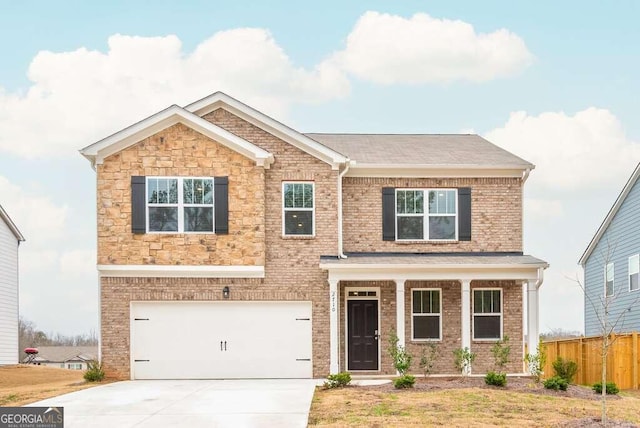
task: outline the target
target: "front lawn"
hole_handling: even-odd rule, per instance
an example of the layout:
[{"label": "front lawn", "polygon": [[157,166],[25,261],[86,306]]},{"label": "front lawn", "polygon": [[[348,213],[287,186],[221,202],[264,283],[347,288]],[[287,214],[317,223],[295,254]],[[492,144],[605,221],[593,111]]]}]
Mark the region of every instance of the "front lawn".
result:
[{"label": "front lawn", "polygon": [[[389,385],[373,387],[353,386],[340,389],[326,390],[318,388],[314,397],[309,420],[310,426],[448,426],[470,427],[477,426],[598,426],[590,421],[599,417],[600,403],[596,394],[586,387],[571,386],[567,392],[548,391],[529,379],[509,379],[509,389],[504,389],[484,386],[481,377],[471,379],[443,380],[419,379],[414,390],[395,390]],[[618,397],[608,397],[608,417],[613,420],[631,422],[633,424],[609,426],[634,426],[640,422],[640,395],[623,393]]]}]

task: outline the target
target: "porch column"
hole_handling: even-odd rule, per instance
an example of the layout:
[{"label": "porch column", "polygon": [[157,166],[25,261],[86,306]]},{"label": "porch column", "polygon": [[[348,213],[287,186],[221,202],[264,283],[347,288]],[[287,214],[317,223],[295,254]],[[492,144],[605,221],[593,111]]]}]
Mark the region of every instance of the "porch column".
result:
[{"label": "porch column", "polygon": [[330,349],[330,366],[329,370],[330,374],[335,374],[339,373],[339,341],[338,308],[338,280],[330,278],[329,283],[330,287],[329,292],[330,297],[329,314]]},{"label": "porch column", "polygon": [[[471,349],[471,308],[470,285],[471,280],[461,280],[461,348],[467,348]],[[465,371],[470,370],[467,367]]]},{"label": "porch column", "polygon": [[405,347],[405,283],[406,279],[395,279],[396,289],[396,333],[399,340],[398,345]]},{"label": "porch column", "polygon": [[528,354],[536,354],[539,341],[538,310],[538,290],[536,281],[527,281],[527,329],[528,333],[527,336]]}]

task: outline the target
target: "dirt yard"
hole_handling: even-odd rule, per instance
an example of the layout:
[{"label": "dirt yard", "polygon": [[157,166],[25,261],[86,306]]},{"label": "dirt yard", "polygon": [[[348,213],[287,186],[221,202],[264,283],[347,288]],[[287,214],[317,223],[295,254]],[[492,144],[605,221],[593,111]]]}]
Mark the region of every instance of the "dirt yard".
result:
[{"label": "dirt yard", "polygon": [[0,406],[20,406],[44,399],[79,390],[99,385],[101,383],[87,383],[83,378],[83,371],[31,365],[0,366]]},{"label": "dirt yard", "polygon": [[[372,427],[395,426],[437,426],[472,427],[476,426],[589,427],[601,426],[597,420],[600,414],[599,396],[587,387],[571,385],[567,391],[550,391],[528,378],[509,378],[507,388],[490,387],[484,384],[484,378],[440,378],[418,379],[414,389],[398,390],[390,384],[375,386],[350,386],[342,389],[326,390],[318,388],[314,397],[309,421],[311,426],[368,426]],[[633,427],[640,423],[640,394],[623,392],[618,396],[608,396],[609,427]]]}]

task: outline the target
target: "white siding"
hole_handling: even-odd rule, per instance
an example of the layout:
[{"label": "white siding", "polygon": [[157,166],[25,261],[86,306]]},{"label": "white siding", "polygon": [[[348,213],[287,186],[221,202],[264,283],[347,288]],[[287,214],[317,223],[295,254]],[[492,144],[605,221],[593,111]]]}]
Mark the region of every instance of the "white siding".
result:
[{"label": "white siding", "polygon": [[0,365],[5,364],[18,364],[18,328],[18,241],[13,233],[0,217]]}]

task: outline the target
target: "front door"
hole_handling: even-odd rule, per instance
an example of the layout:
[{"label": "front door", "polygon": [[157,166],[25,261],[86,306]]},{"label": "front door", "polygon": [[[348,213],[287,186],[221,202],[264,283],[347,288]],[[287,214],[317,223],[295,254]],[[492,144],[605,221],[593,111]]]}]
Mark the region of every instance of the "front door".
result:
[{"label": "front door", "polygon": [[348,335],[347,339],[348,359],[348,370],[378,370],[378,300],[347,300],[347,309]]}]

